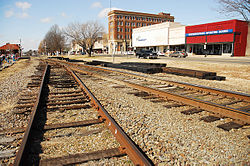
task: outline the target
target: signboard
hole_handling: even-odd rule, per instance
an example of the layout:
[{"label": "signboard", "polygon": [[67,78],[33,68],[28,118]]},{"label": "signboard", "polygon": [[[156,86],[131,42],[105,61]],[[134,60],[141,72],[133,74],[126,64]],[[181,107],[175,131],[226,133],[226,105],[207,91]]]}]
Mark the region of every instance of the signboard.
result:
[{"label": "signboard", "polygon": [[152,28],[147,30],[143,30],[133,31],[132,37],[132,41],[133,47],[142,47],[153,46],[168,45],[168,27],[164,27],[166,28]]},{"label": "signboard", "polygon": [[233,33],[233,29],[227,29],[225,30],[218,30],[214,31],[202,32],[188,33],[187,32],[186,37],[200,36],[207,35],[216,35],[229,33]]}]

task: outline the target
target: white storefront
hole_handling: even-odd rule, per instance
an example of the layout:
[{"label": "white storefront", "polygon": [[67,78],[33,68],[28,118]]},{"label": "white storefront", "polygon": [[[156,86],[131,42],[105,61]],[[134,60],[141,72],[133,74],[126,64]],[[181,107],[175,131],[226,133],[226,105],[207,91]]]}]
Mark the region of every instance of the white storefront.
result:
[{"label": "white storefront", "polygon": [[145,27],[144,27],[133,29],[132,38],[132,46],[136,49],[141,48],[152,49],[156,51],[162,51],[166,52],[168,50],[179,48],[181,48],[185,46],[185,26],[175,22],[164,22],[166,23],[157,24]]}]

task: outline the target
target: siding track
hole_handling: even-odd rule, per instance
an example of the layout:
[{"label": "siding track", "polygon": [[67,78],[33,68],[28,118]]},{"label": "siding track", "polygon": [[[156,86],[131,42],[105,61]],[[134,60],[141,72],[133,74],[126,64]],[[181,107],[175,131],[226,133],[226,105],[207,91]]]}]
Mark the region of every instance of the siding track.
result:
[{"label": "siding track", "polygon": [[[78,72],[90,75],[98,78],[107,80],[112,81],[119,84],[128,86],[134,88],[152,95],[155,95],[166,100],[173,100],[180,103],[176,105],[189,105],[195,107],[190,110],[183,111],[184,114],[188,114],[197,113],[201,111],[210,111],[213,115],[201,119],[207,122],[212,122],[212,120],[219,120],[220,118],[227,117],[231,118],[235,121],[231,124],[225,125],[228,127],[218,126],[226,130],[228,130],[250,124],[249,112],[250,108],[250,96],[247,94],[239,93],[201,86],[194,85],[190,84],[158,79],[153,77],[136,74],[129,72],[125,72],[117,70],[100,67],[96,67],[87,65],[82,65],[66,62],[63,63],[69,65],[74,70]],[[239,125],[235,125],[236,122]]]}]

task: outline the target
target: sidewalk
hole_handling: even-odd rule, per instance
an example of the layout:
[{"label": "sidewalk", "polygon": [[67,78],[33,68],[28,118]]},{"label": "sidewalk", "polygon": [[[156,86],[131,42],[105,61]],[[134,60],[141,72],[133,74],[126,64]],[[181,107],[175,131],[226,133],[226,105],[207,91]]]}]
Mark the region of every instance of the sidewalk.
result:
[{"label": "sidewalk", "polygon": [[245,59],[243,60],[249,60],[250,62],[250,56],[248,56],[236,57],[238,56],[234,57],[227,56],[215,55],[207,55],[207,57],[204,56],[206,55],[188,55],[188,57],[197,58],[210,58],[225,59],[232,59],[237,60],[235,59],[241,60]]}]

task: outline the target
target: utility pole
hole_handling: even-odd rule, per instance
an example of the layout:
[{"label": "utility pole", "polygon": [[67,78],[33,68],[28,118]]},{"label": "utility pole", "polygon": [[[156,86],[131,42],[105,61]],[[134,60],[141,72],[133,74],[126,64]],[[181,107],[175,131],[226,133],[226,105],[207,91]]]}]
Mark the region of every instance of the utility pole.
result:
[{"label": "utility pole", "polygon": [[45,53],[47,56],[46,46],[47,48],[46,44],[46,41],[44,41]]},{"label": "utility pole", "polygon": [[[114,48],[115,42],[114,44],[113,40],[112,38],[111,44],[113,48],[112,49],[112,59],[114,64],[115,59],[114,52],[115,51]],[[110,1],[110,13],[111,11],[111,0]],[[109,28],[110,28],[110,24],[109,23]],[[108,17],[108,19],[109,19],[109,18]],[[109,30],[110,30],[110,29],[109,29]]]},{"label": "utility pole", "polygon": [[21,58],[22,56],[22,48],[21,43],[21,39],[20,37],[20,41],[19,52]]}]

